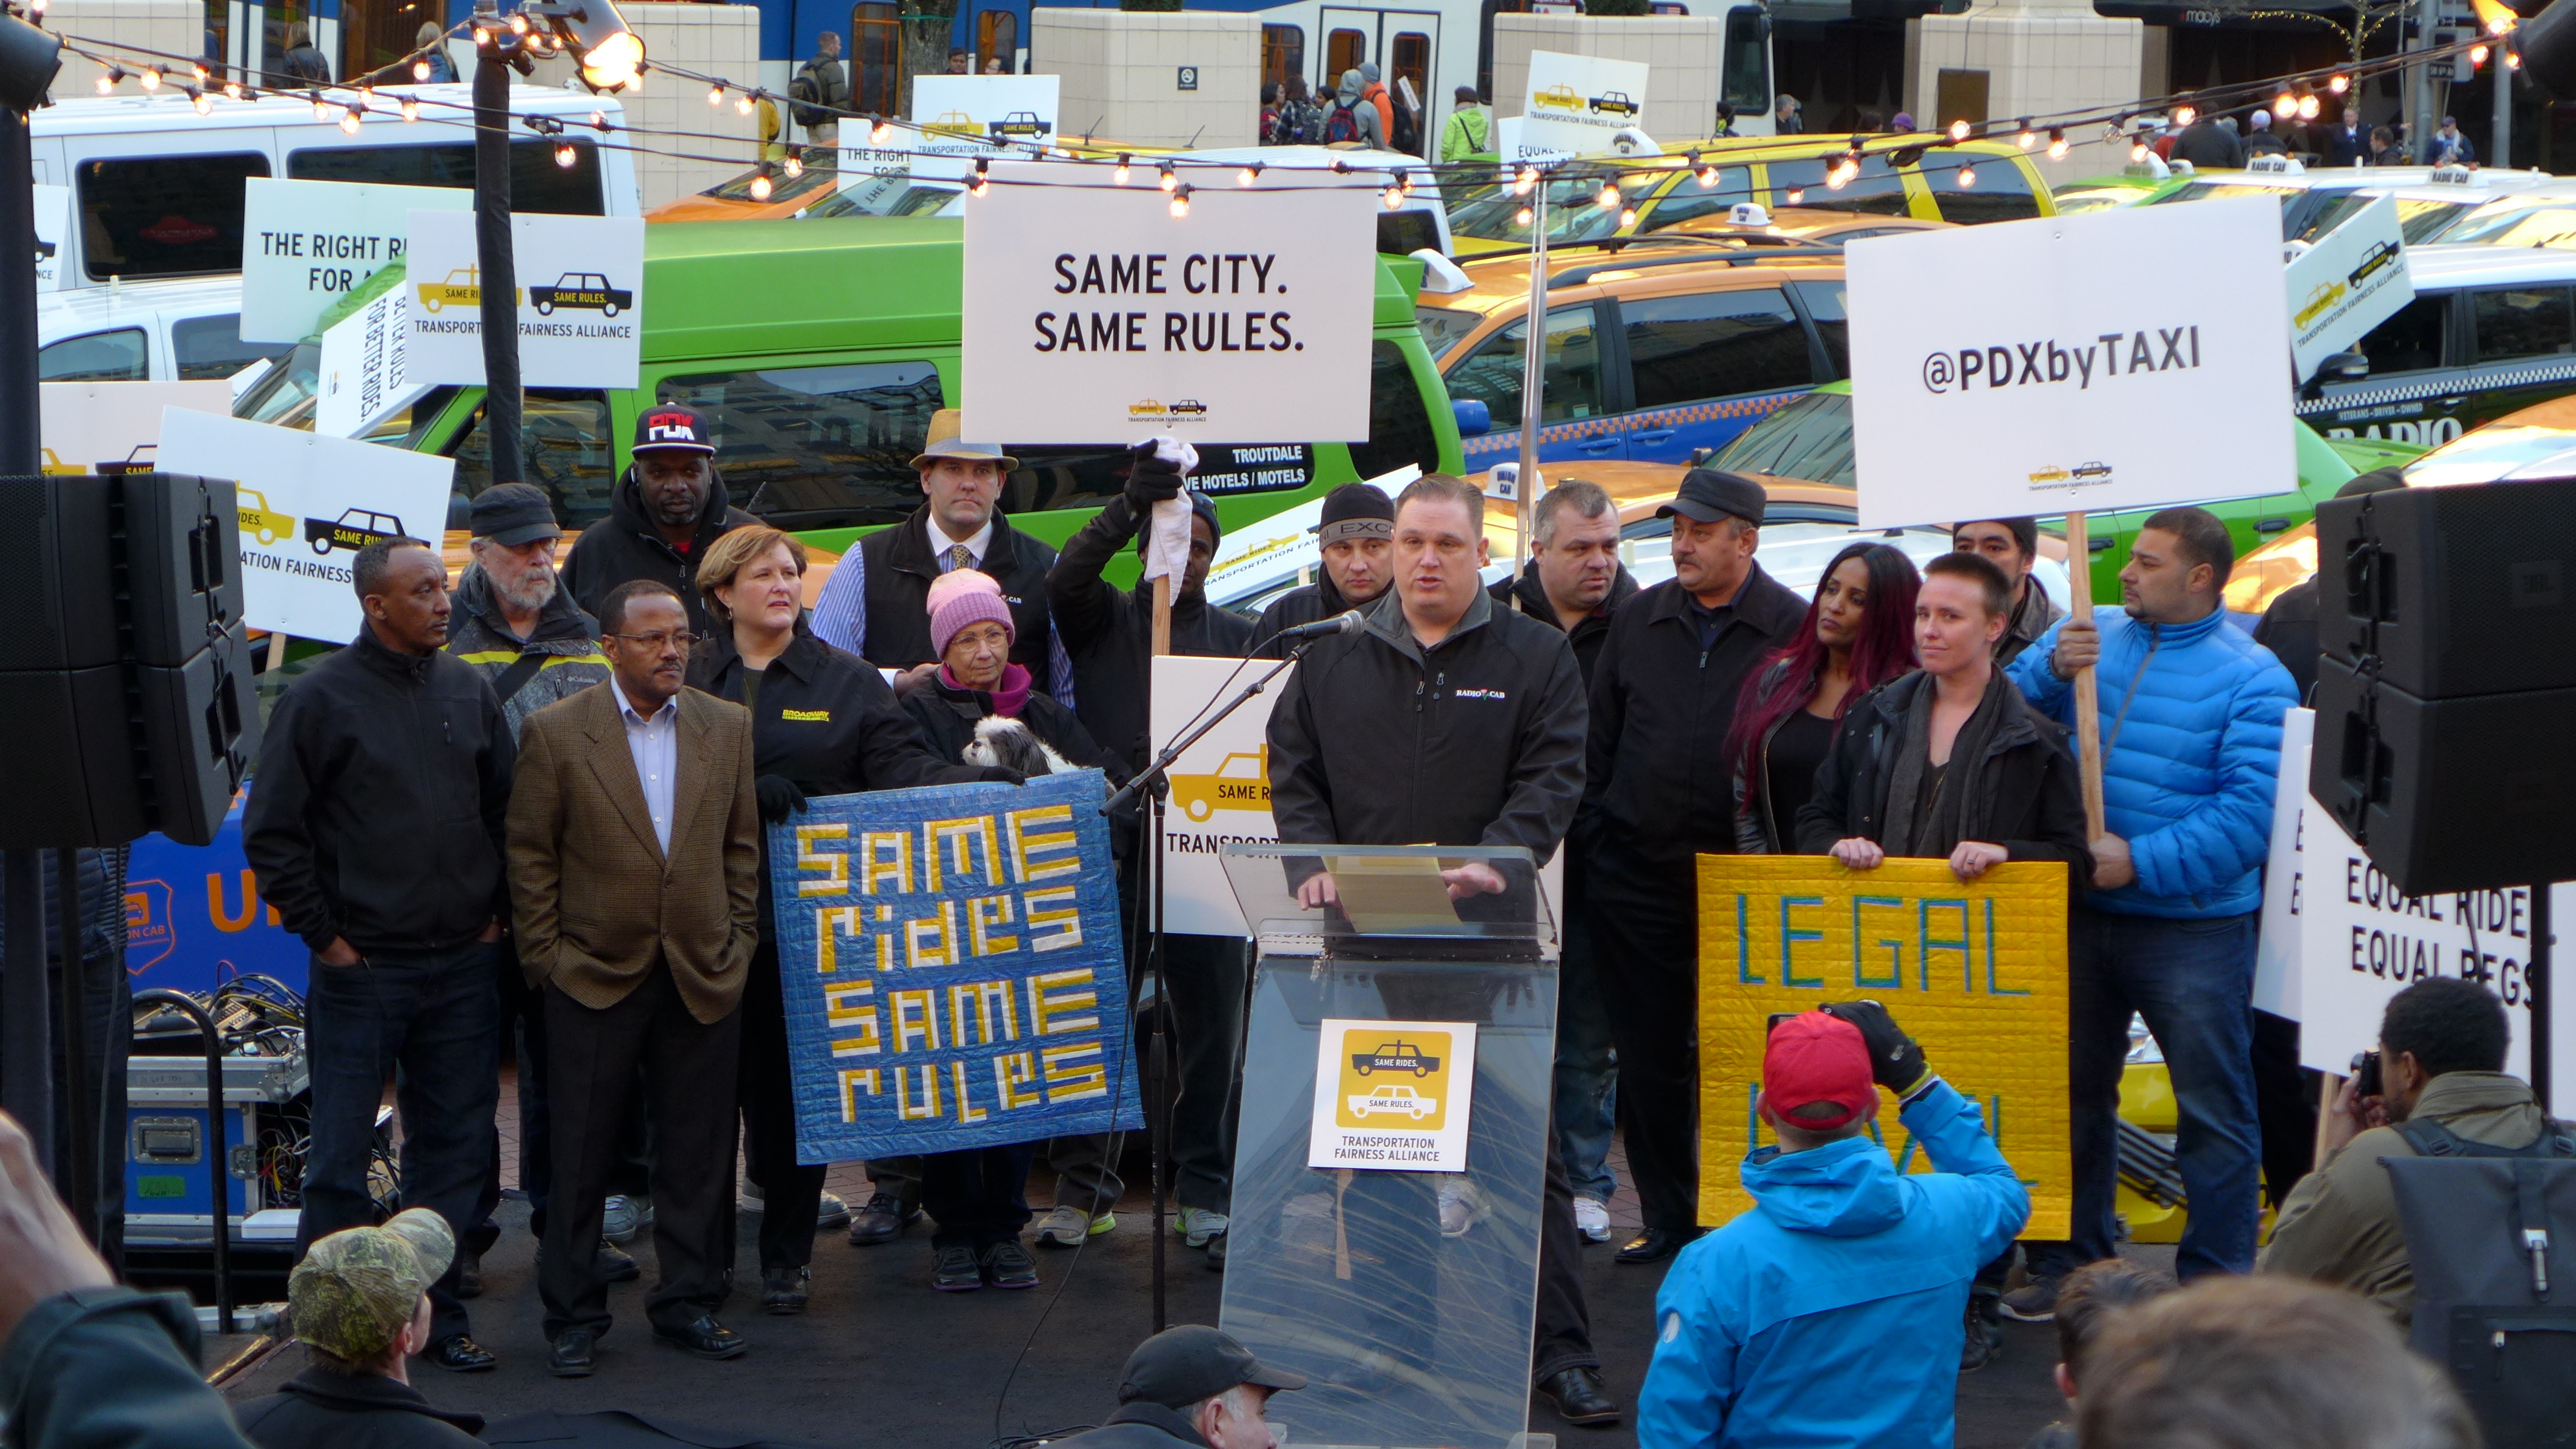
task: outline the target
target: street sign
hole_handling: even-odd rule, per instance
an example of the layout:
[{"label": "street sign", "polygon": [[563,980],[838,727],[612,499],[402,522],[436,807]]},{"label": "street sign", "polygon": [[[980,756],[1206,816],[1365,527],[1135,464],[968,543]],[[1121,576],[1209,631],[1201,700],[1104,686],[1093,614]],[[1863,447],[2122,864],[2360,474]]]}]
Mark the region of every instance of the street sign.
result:
[{"label": "street sign", "polygon": [[60,250],[66,242],[70,209],[70,187],[38,184],[34,188],[34,223],[37,241],[36,288],[40,293],[57,290],[61,283]]},{"label": "street sign", "polygon": [[416,401],[434,386],[412,374],[406,364],[413,289],[401,285],[376,297],[322,333],[315,418],[316,431],[335,437],[357,437]]},{"label": "street sign", "polygon": [[1522,98],[1521,125],[1512,139],[1517,147],[1565,150],[1578,156],[1610,153],[1620,131],[1638,126],[1646,102],[1649,67],[1646,63],[1534,50],[1529,59],[1527,92]]},{"label": "street sign", "polygon": [[2285,279],[2291,315],[2295,376],[2308,379],[2325,357],[2349,349],[2371,329],[2406,305],[2415,296],[2394,195],[2382,195],[2288,263]]},{"label": "street sign", "polygon": [[931,153],[912,157],[911,173],[919,179],[964,181],[975,158],[1008,155],[1030,156],[1026,143],[1047,143],[1057,135],[1061,77],[1052,75],[965,76],[929,75],[914,77],[914,117],[930,118],[912,144],[917,151]]},{"label": "street sign", "polygon": [[[520,214],[512,217],[523,386],[635,388],[639,381],[643,296],[642,219]],[[428,384],[480,385],[484,378],[479,308],[481,293],[474,217],[469,213],[414,210],[406,280],[412,311],[407,367],[410,378]]]},{"label": "street sign", "polygon": [[1859,520],[1864,529],[2083,510],[2095,512],[2286,492],[2297,488],[2293,431],[2284,424],[2289,343],[2277,205],[2268,196],[2104,211],[1858,240],[1846,248]]},{"label": "street sign", "polygon": [[163,412],[158,457],[162,471],[236,480],[245,620],[251,628],[342,644],[354,640],[363,617],[352,585],[351,562],[358,551],[381,536],[410,536],[438,546],[445,530],[454,465],[447,457],[171,407]]},{"label": "street sign", "polygon": [[1239,186],[1231,172],[1197,167],[1190,197],[1169,196],[1150,184],[1104,187],[1108,168],[1068,163],[994,162],[987,192],[966,202],[961,375],[965,436],[971,440],[1042,439],[1055,444],[1123,445],[1154,434],[1255,443],[1362,439],[1368,436],[1376,190],[1365,183],[1333,187],[1302,175],[1275,189]]},{"label": "street sign", "polygon": [[248,341],[296,343],[313,333],[321,316],[389,262],[403,259],[413,210],[471,212],[472,192],[466,189],[260,178],[245,182],[241,336]]}]

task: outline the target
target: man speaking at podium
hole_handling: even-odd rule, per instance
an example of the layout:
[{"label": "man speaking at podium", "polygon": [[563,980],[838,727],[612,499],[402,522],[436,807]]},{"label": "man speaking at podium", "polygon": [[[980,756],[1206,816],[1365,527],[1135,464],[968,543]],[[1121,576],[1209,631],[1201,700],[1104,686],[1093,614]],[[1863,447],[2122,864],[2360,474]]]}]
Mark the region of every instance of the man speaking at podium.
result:
[{"label": "man speaking at podium", "polygon": [[[1487,558],[1480,493],[1455,477],[1431,473],[1414,481],[1398,496],[1393,531],[1393,586],[1368,609],[1365,629],[1315,642],[1280,696],[1269,723],[1271,804],[1282,842],[1526,847],[1544,863],[1563,840],[1582,795],[1587,714],[1578,665],[1562,631],[1495,605],[1478,579]],[[1621,1411],[1604,1393],[1590,1342],[1572,1197],[1550,1130],[1533,1376],[1570,1424],[1615,1424]],[[1453,899],[1501,892],[1504,882],[1489,865],[1469,863],[1443,873]],[[1320,873],[1300,885],[1300,900],[1311,908],[1335,900],[1331,878]]]}]

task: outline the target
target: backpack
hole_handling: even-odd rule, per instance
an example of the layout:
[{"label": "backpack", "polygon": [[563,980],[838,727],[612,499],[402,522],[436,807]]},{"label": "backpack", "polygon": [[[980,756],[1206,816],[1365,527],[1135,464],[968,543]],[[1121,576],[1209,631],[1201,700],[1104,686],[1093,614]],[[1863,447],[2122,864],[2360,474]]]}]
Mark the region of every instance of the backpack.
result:
[{"label": "backpack", "polygon": [[791,116],[796,126],[809,132],[819,126],[832,123],[837,118],[823,107],[824,99],[814,65],[810,60],[797,71],[790,84]]},{"label": "backpack", "polygon": [[[1328,113],[1321,140],[1326,144],[1345,142],[1356,143],[1362,139],[1361,129],[1349,104],[1335,104]],[[1357,104],[1368,104],[1363,100]]]},{"label": "backpack", "polygon": [[2419,1156],[2379,1159],[2388,1172],[2403,1226],[2414,1283],[2413,1347],[2447,1367],[2490,1444],[2501,1446],[2576,1446],[2576,1417],[2567,1414],[2567,1385],[2576,1381],[2576,1128],[2554,1121],[2527,1147],[2507,1148],[2467,1141],[2436,1120],[2422,1119],[2393,1125]]}]

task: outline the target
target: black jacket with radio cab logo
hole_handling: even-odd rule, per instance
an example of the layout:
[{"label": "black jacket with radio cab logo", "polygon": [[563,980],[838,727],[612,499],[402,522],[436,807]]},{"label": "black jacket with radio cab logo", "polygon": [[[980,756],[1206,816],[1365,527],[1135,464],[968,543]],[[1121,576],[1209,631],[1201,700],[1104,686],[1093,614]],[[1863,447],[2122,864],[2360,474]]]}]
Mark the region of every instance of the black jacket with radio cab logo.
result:
[{"label": "black jacket with radio cab logo", "polygon": [[1412,636],[1394,588],[1369,607],[1365,631],[1317,640],[1281,694],[1268,726],[1272,807],[1281,840],[1288,842],[1524,846],[1545,862],[1565,836],[1583,792],[1586,709],[1576,657],[1560,629],[1500,608],[1481,587],[1457,626],[1426,652]]},{"label": "black jacket with radio cab logo", "polygon": [[[934,756],[911,717],[874,666],[815,637],[800,617],[791,644],[763,673],[752,712],[756,775],[778,775],[793,781],[810,797],[981,779],[981,771]],[[698,645],[688,666],[687,684],[734,703],[746,704],[746,675],[730,629],[721,627]]]}]

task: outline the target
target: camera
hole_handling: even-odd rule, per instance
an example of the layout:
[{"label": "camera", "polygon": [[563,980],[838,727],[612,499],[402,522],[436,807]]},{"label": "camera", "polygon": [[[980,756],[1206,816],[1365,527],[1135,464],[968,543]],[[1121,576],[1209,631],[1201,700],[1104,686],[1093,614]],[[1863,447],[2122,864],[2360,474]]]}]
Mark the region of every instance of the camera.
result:
[{"label": "camera", "polygon": [[2357,1053],[2352,1060],[2352,1075],[2354,1079],[2354,1089],[2356,1097],[2374,1097],[2384,1095],[2382,1080],[2380,1054],[2375,1050]]}]

